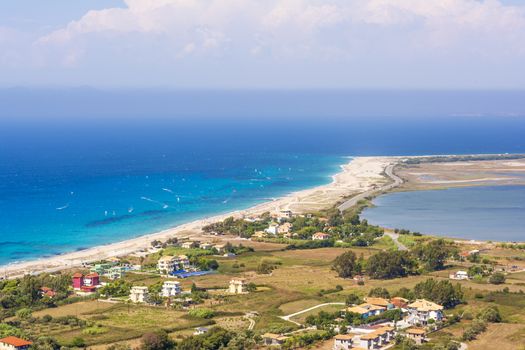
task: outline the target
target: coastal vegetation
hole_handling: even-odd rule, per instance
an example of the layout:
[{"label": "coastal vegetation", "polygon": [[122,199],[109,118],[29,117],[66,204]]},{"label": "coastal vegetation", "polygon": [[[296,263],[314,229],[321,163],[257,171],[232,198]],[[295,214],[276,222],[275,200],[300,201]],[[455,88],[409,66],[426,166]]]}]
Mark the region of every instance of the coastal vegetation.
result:
[{"label": "coastal vegetation", "polygon": [[[385,244],[381,229],[372,226],[353,213],[338,213],[332,210],[312,214],[300,220],[282,220],[281,224],[299,222],[300,228],[291,228],[292,239],[282,236],[260,239],[240,240],[245,234],[228,232],[223,250],[234,254],[225,258],[215,249],[180,248],[177,243],[154,242],[160,249],[144,259],[147,264],[143,272],[129,272],[123,278],[107,282],[96,295],[84,298],[72,295],[70,272],[48,275],[31,276],[0,282],[0,300],[2,307],[1,335],[13,335],[31,339],[35,349],[81,348],[87,346],[104,346],[117,350],[134,348],[147,349],[249,349],[261,343],[261,336],[267,332],[280,334],[301,330],[298,325],[285,320],[280,317],[323,303],[345,303],[349,306],[361,304],[368,297],[385,298],[400,297],[409,300],[424,299],[445,306],[448,319],[435,325],[439,329],[432,338],[431,346],[452,346],[460,341],[468,342],[482,340],[495,324],[518,324],[525,321],[525,294],[519,290],[525,289],[525,274],[501,272],[499,267],[516,264],[516,249],[493,245],[492,250],[479,250],[465,256],[468,246],[446,240],[404,232],[399,237],[414,237],[413,244],[405,251],[397,250],[396,244]],[[172,301],[169,305],[160,297],[149,305],[133,305],[125,301],[132,285],[146,285],[153,296],[158,294],[165,278],[151,271],[156,258],[184,253],[196,267],[217,268],[217,273],[180,280],[190,302]],[[390,310],[366,320],[351,311],[341,315],[339,304],[326,306],[292,318],[295,322],[317,327],[317,331],[292,333],[281,346],[288,350],[325,341],[334,335],[333,326],[357,325],[380,320],[399,321],[402,317],[398,309]],[[223,293],[232,277],[249,277],[248,294],[231,295]],[[459,268],[469,272],[470,280],[450,281],[448,275]],[[41,287],[48,287],[58,292],[51,302],[41,295]],[[394,349],[400,349],[410,343],[412,349],[418,346],[401,338]],[[214,227],[244,227],[240,221],[228,220],[228,224]],[[193,335],[195,327],[209,327],[205,334]],[[319,232],[329,235],[328,239],[312,240],[313,235]],[[253,313],[253,328],[248,329],[247,313]],[[365,244],[355,244],[359,238],[368,234]],[[516,330],[511,339],[525,339]],[[107,297],[115,298],[116,303],[104,302]],[[124,261],[133,261],[134,257],[125,257]],[[259,227],[253,226],[254,235]],[[273,218],[266,221],[267,228]]]},{"label": "coastal vegetation", "polygon": [[417,157],[413,157],[405,159],[402,163],[411,165],[415,164],[428,163],[459,162],[478,161],[508,160],[523,159],[525,156],[524,154],[484,154],[479,155],[455,155],[437,156]]}]

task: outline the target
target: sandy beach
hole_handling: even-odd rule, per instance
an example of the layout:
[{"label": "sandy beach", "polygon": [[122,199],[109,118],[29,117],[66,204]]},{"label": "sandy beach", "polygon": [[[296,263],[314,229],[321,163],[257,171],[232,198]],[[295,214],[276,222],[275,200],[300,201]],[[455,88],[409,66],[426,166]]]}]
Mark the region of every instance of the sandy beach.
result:
[{"label": "sandy beach", "polygon": [[390,181],[384,174],[386,167],[397,162],[400,157],[356,157],[341,167],[341,171],[334,175],[331,183],[313,188],[295,192],[272,201],[263,203],[244,210],[240,210],[198,220],[181,225],[162,231],[123,241],[59,255],[53,257],[1,266],[2,275],[8,277],[14,277],[29,273],[52,272],[79,266],[85,263],[99,260],[115,256],[122,256],[143,250],[150,247],[151,240],[165,240],[171,237],[199,237],[202,227],[213,222],[222,220],[230,216],[239,217],[255,215],[268,211],[275,212],[286,209],[291,210],[295,213],[300,213],[329,207],[349,197],[378,187]]}]

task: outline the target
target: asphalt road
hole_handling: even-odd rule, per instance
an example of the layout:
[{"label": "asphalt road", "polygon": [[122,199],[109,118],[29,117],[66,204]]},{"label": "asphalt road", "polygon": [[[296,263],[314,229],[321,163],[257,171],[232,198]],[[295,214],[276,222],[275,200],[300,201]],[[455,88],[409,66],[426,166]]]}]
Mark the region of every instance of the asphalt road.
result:
[{"label": "asphalt road", "polygon": [[378,188],[377,188],[366,191],[356,195],[338,206],[338,209],[342,212],[355,206],[359,201],[364,199],[370,196],[383,191],[387,191],[400,185],[404,182],[401,178],[394,174],[393,169],[396,164],[390,164],[385,169],[385,174],[394,181]]}]

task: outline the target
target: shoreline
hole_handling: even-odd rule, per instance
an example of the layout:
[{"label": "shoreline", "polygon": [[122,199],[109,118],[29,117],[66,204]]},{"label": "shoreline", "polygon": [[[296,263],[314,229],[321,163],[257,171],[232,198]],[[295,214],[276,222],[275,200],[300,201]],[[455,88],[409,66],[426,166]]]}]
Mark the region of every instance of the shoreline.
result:
[{"label": "shoreline", "polygon": [[211,223],[219,221],[231,216],[238,217],[257,215],[267,211],[275,213],[281,210],[291,210],[296,213],[300,213],[329,207],[349,196],[370,190],[385,183],[389,179],[383,175],[386,167],[395,163],[400,159],[405,157],[349,157],[350,161],[340,166],[342,170],[331,176],[332,181],[326,184],[290,193],[274,200],[261,203],[251,207],[199,219],[164,230],[117,242],[96,246],[81,250],[38,259],[12,263],[0,266],[4,277],[9,278],[19,277],[25,274],[36,274],[44,272],[53,272],[76,267],[80,267],[84,263],[131,254],[149,248],[152,240],[166,240],[171,237],[184,238],[194,238],[202,235],[202,227]]}]

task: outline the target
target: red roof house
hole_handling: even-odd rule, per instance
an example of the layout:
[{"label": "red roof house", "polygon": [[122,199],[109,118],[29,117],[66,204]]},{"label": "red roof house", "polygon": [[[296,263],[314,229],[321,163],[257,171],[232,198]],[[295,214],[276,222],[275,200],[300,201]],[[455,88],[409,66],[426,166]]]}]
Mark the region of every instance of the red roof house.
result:
[{"label": "red roof house", "polygon": [[56,296],[56,292],[54,291],[50,288],[46,287],[42,287],[41,289],[40,287],[40,291],[42,295],[42,296],[46,296],[50,298],[54,298],[52,297]]},{"label": "red roof house", "polygon": [[318,232],[314,234],[313,233],[312,239],[315,240],[326,240],[330,238],[330,235],[322,232]]},{"label": "red roof house", "polygon": [[0,339],[0,349],[11,350],[20,350],[27,349],[31,344],[32,346],[32,342],[12,336],[10,336]]},{"label": "red roof house", "polygon": [[100,276],[95,272],[85,275],[79,273],[75,273],[72,278],[73,282],[72,282],[74,290],[79,290],[85,292],[94,292],[100,284]]}]

